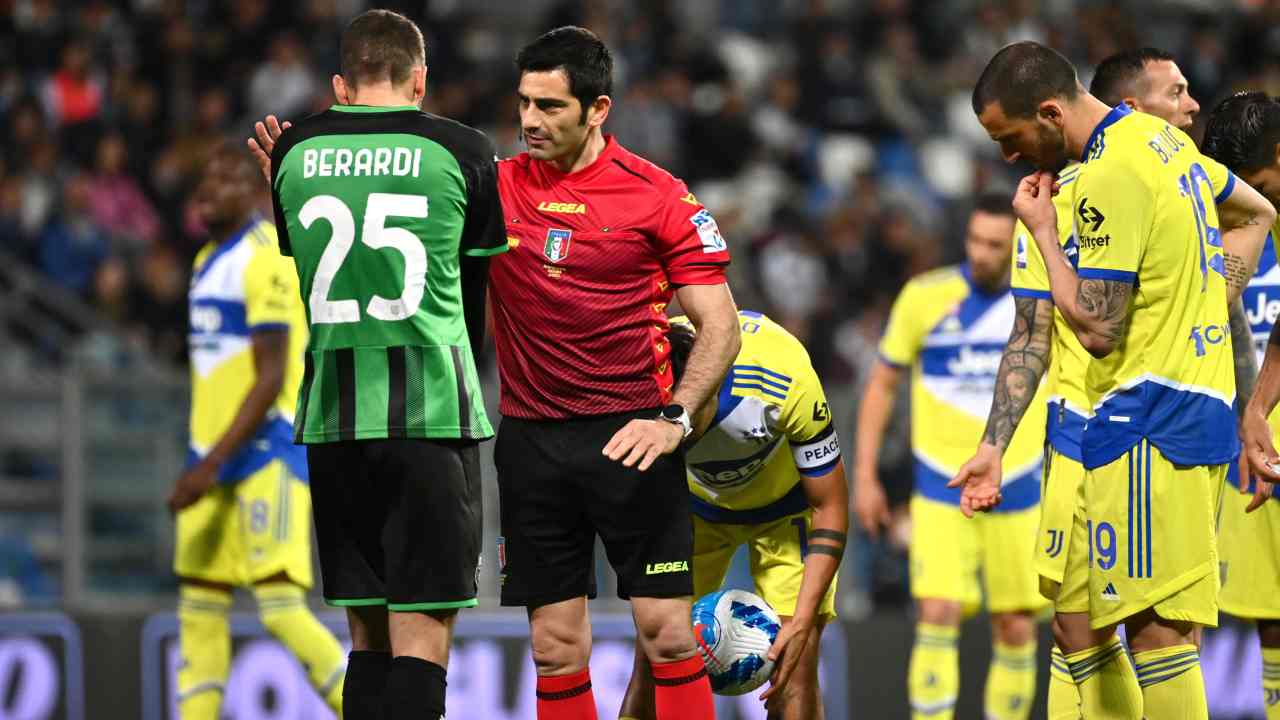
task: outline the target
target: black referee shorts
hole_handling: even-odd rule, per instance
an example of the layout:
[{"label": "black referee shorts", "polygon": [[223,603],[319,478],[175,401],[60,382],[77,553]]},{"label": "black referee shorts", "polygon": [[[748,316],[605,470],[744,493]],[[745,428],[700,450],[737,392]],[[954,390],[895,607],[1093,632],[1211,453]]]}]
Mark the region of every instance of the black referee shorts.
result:
[{"label": "black referee shorts", "polygon": [[601,537],[609,560],[618,576],[618,597],[678,597],[692,595],[692,527],[683,453],[662,456],[644,473],[603,456],[602,450],[615,433],[634,418],[656,419],[658,410],[651,409],[621,414],[565,420],[529,420],[505,417],[498,431],[495,452],[500,494],[501,533],[499,553],[502,604],[535,607],[576,597],[596,595],[593,555],[596,534]]},{"label": "black referee shorts", "polygon": [[315,444],[307,446],[312,500],[325,602],[335,606],[385,605],[392,611],[446,610],[477,605],[478,564],[481,551],[482,503],[478,449],[475,441],[388,439]]}]

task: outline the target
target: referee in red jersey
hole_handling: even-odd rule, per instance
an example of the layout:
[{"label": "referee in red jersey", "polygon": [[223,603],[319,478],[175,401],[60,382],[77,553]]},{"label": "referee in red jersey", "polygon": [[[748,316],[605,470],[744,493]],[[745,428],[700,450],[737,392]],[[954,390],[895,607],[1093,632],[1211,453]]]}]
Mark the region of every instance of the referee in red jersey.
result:
[{"label": "referee in red jersey", "polygon": [[[510,249],[490,264],[490,297],[501,382],[501,424],[494,449],[501,496],[501,603],[527,607],[537,675],[538,720],[596,719],[588,667],[592,640],[586,600],[594,596],[593,547],[598,534],[617,573],[619,597],[631,600],[638,641],[653,667],[657,719],[703,720],[715,717],[710,687],[696,649],[690,623],[692,530],[681,442],[691,430],[689,418],[717,388],[740,346],[736,309],[724,277],[730,255],[713,218],[679,179],[626,149],[601,129],[611,110],[612,59],[605,45],[589,30],[565,26],[542,35],[517,54],[519,110],[527,152],[499,163],[499,182]],[[697,328],[696,341],[680,384],[673,388],[666,307],[674,295]]]}]

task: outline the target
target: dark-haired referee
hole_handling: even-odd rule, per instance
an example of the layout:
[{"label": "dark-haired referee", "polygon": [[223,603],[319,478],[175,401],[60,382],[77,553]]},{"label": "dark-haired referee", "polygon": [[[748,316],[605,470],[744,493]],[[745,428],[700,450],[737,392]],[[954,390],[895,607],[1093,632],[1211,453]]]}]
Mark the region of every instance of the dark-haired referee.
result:
[{"label": "dark-haired referee", "polygon": [[[592,639],[586,600],[595,594],[592,553],[599,534],[618,577],[618,596],[631,601],[640,645],[653,667],[657,719],[708,720],[714,716],[711,692],[690,626],[692,531],[681,442],[691,431],[690,418],[718,387],[740,346],[737,313],[723,274],[730,254],[712,216],[679,179],[626,149],[601,129],[611,110],[612,58],[603,43],[586,29],[565,26],[538,37],[518,53],[520,122],[528,152],[498,164],[510,251],[493,262],[488,279],[501,378],[502,422],[495,451],[501,500],[503,604],[528,607],[540,720],[596,717],[588,667]],[[666,306],[675,296],[698,331],[682,381],[673,383]]]}]

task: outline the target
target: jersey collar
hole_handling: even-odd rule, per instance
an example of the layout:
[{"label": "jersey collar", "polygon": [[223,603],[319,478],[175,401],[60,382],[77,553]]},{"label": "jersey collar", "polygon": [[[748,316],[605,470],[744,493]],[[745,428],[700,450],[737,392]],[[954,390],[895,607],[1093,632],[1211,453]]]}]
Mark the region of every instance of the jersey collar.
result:
[{"label": "jersey collar", "polygon": [[1086,162],[1095,143],[1105,131],[1109,127],[1117,122],[1124,117],[1134,112],[1128,105],[1122,102],[1110,110],[1108,114],[1104,117],[1094,129],[1089,138],[1082,153],[1080,162]]},{"label": "jersey collar", "polygon": [[571,173],[565,173],[561,171],[552,163],[548,161],[538,161],[542,169],[547,176],[558,181],[570,181],[575,182],[587,179],[595,175],[610,164],[618,156],[619,146],[614,135],[605,133],[604,137],[606,144],[597,157],[590,165]]},{"label": "jersey collar", "polygon": [[419,107],[412,105],[390,106],[348,105],[335,104],[328,108],[332,111],[351,113],[370,113],[391,112],[420,111]]},{"label": "jersey collar", "polygon": [[193,284],[203,277],[213,266],[220,257],[235,248],[240,242],[263,218],[257,211],[250,215],[250,219],[225,241],[215,246],[205,259],[199,270],[192,279]]},{"label": "jersey collar", "polygon": [[973,293],[982,297],[993,298],[999,297],[1009,291],[1009,286],[1004,286],[995,290],[988,290],[979,285],[973,280],[970,265],[967,261],[960,264],[960,272]]}]

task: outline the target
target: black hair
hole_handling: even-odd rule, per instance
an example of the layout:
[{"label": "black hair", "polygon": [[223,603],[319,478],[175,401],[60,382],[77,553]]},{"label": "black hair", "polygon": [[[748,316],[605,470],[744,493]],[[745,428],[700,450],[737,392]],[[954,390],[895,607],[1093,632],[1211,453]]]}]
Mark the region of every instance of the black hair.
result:
[{"label": "black hair", "polygon": [[672,346],[669,358],[672,368],[674,382],[678,384],[681,379],[695,340],[695,332],[691,326],[680,323],[672,323],[668,333],[668,340]]},{"label": "black hair", "polygon": [[987,214],[1012,216],[1015,214],[1012,205],[1012,195],[993,192],[984,192],[975,199],[973,212],[982,212]]},{"label": "black hair", "polygon": [[545,33],[521,49],[515,58],[519,73],[562,70],[567,77],[570,92],[581,104],[581,124],[586,122],[588,109],[598,97],[612,95],[613,60],[610,52],[603,42],[592,31],[576,26],[564,26]]},{"label": "black hair", "polygon": [[1276,160],[1276,147],[1280,142],[1280,102],[1264,93],[1255,91],[1238,93],[1221,102],[1212,112],[1207,124],[1202,150],[1207,155],[1220,162],[1233,172],[1254,171],[1270,165]]},{"label": "black hair", "polygon": [[991,104],[998,103],[1007,118],[1027,118],[1034,115],[1041,102],[1056,97],[1073,100],[1078,96],[1079,82],[1076,70],[1069,60],[1055,50],[1031,41],[1025,41],[1006,46],[991,59],[976,84],[972,96],[972,106],[975,114],[980,115]]},{"label": "black hair", "polygon": [[1120,51],[1105,58],[1096,68],[1094,77],[1090,85],[1090,93],[1109,106],[1115,106],[1121,103],[1126,96],[1132,96],[1144,91],[1141,87],[1145,77],[1144,72],[1148,63],[1174,60],[1173,56],[1164,50],[1150,47]]},{"label": "black hair", "polygon": [[362,83],[389,80],[393,86],[400,86],[409,81],[414,68],[425,63],[425,43],[421,31],[413,21],[401,14],[389,10],[375,9],[363,13],[353,19],[341,37],[341,74],[348,85],[355,87]]}]

